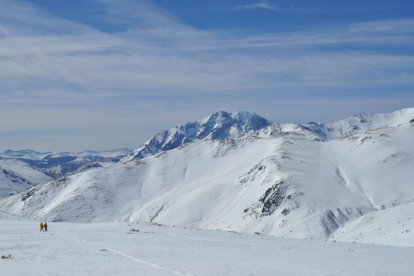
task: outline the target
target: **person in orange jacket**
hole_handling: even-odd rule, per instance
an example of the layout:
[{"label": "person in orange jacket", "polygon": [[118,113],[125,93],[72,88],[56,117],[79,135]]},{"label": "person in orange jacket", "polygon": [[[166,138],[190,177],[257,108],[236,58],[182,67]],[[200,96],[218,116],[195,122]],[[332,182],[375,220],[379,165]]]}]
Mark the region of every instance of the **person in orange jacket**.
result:
[{"label": "person in orange jacket", "polygon": [[40,224],[40,231],[43,232],[44,232],[44,225],[42,221]]},{"label": "person in orange jacket", "polygon": [[44,227],[45,232],[47,232],[48,228],[48,226],[47,222],[45,222],[43,227]]}]

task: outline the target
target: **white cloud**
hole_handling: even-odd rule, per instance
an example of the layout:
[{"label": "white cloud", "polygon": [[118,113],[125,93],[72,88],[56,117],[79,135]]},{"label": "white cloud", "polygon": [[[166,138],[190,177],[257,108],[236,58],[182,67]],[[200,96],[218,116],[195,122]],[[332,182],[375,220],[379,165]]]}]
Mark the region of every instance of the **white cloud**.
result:
[{"label": "white cloud", "polygon": [[241,5],[234,7],[233,10],[252,10],[257,9],[274,10],[278,10],[278,7],[269,3],[268,1],[261,1],[254,3]]},{"label": "white cloud", "polygon": [[414,33],[414,19],[398,19],[394,20],[383,20],[367,22],[361,22],[355,23],[351,25],[351,31],[356,32],[382,32],[405,33]]},{"label": "white cloud", "polygon": [[180,20],[164,10],[159,8],[158,6],[151,1],[147,0],[134,1],[128,0],[120,0],[116,1],[110,0],[94,0],[94,1],[103,5],[108,15],[107,20],[120,24],[130,29],[143,28],[172,28],[183,27]]},{"label": "white cloud", "polygon": [[0,23],[3,33],[6,33],[8,37],[18,37],[40,35],[54,35],[77,34],[85,34],[94,31],[91,27],[75,22],[56,17],[43,10],[39,9],[35,6],[29,3],[18,0],[2,0],[0,12]]}]

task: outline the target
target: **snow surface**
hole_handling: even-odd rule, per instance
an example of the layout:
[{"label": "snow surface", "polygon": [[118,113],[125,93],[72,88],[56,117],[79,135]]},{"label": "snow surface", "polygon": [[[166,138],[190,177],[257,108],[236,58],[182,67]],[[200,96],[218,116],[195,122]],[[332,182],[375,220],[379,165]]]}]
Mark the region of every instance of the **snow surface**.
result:
[{"label": "snow surface", "polygon": [[340,241],[349,242],[383,244],[387,245],[389,244],[401,246],[408,246],[412,247],[414,244],[414,203],[410,203],[386,209],[368,213],[356,220],[350,223],[335,233],[331,239]]},{"label": "snow surface", "polygon": [[403,276],[412,275],[414,268],[414,248],[397,247],[286,239],[250,234],[243,234],[219,231],[193,230],[139,223],[94,223],[90,224],[68,223],[49,223],[49,231],[44,233],[38,231],[38,221],[26,221],[0,220],[0,254],[4,256],[12,255],[10,259],[0,259],[0,270],[2,275],[134,275],[146,276],[175,275],[179,276],[202,275],[277,275],[302,276],[306,275],[355,276],[374,275],[378,276],[393,275]]}]

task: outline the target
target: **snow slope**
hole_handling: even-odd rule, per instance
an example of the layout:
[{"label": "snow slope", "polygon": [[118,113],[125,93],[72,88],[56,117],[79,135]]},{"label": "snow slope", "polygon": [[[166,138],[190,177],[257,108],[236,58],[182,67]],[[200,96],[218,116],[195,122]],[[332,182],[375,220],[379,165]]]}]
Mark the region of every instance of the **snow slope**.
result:
[{"label": "snow slope", "polygon": [[8,196],[22,192],[33,187],[33,186],[46,183],[53,179],[42,172],[34,168],[23,162],[15,160],[0,160],[0,198]]},{"label": "snow slope", "polygon": [[368,213],[347,225],[335,233],[330,239],[347,242],[371,243],[378,244],[404,246],[414,246],[414,203],[408,203],[389,208]]},{"label": "snow slope", "polygon": [[[393,215],[392,209],[397,207],[410,211],[414,197],[414,188],[412,184],[414,160],[414,122],[414,109],[406,109],[389,114],[364,116],[365,120],[359,120],[352,126],[353,117],[332,125],[324,130],[321,125],[275,124],[222,139],[206,138],[183,144],[173,149],[139,160],[135,158],[109,166],[90,169],[35,188],[28,192],[0,200],[1,209],[15,214],[54,221],[95,222],[124,221],[146,221],[197,228],[258,232],[283,237],[314,239],[325,239],[330,238],[349,241],[361,232],[367,233],[383,222],[383,227],[395,227],[392,233],[398,233],[414,227],[408,211],[403,214],[406,224],[395,224],[395,220],[386,217]],[[378,214],[378,223],[369,224],[365,230],[356,222],[371,214]],[[383,243],[399,243],[405,239],[409,246],[414,244],[402,236],[393,239],[389,237],[382,237]],[[339,235],[344,228],[351,236]],[[358,239],[362,242],[370,240]]]},{"label": "snow slope", "polygon": [[312,129],[326,139],[336,139],[344,137],[363,132],[362,131],[379,129],[383,128],[396,127],[409,124],[414,118],[414,108],[406,108],[389,113],[363,114],[354,115],[343,120],[340,120],[332,123],[322,124],[314,123],[312,122],[305,125]]},{"label": "snow slope", "polygon": [[0,254],[6,256],[11,255],[11,259],[0,259],[0,272],[5,275],[100,275],[127,275],[154,276],[173,275],[177,276],[208,275],[289,275],[293,276],[312,275],[364,276],[371,275],[381,276],[392,275],[407,276],[413,273],[414,248],[339,243],[275,238],[267,236],[232,233],[228,233],[220,231],[190,230],[146,224],[126,223],[88,224],[49,223],[49,232],[39,233],[37,221],[4,221],[0,222]]}]

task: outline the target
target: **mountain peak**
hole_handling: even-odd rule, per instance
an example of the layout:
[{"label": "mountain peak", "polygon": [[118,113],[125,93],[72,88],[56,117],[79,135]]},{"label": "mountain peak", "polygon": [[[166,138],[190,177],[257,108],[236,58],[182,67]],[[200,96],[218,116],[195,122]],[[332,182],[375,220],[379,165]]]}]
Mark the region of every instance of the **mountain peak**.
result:
[{"label": "mountain peak", "polygon": [[243,111],[230,113],[225,111],[218,111],[200,120],[178,125],[174,128],[158,133],[130,155],[126,160],[141,159],[156,154],[160,152],[174,149],[184,144],[207,138],[218,140],[223,140],[240,135],[241,133],[258,130],[268,126],[271,122],[255,113]]},{"label": "mountain peak", "polygon": [[[201,131],[199,134],[201,140],[209,135],[214,139],[223,140],[235,135],[235,132],[244,132],[257,130],[266,127],[272,123],[267,120],[256,113],[241,111],[231,113],[224,111],[220,111],[214,113],[207,117],[201,120],[196,122],[199,126]],[[232,136],[230,132],[234,132]]]},{"label": "mountain peak", "polygon": [[222,111],[218,111],[214,113],[213,113],[202,120],[200,121],[204,122],[207,120],[214,120],[227,118],[231,118],[236,120],[240,120],[244,121],[250,119],[248,118],[258,117],[264,119],[264,118],[257,114],[253,112],[243,111],[232,112]]}]

